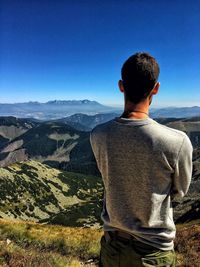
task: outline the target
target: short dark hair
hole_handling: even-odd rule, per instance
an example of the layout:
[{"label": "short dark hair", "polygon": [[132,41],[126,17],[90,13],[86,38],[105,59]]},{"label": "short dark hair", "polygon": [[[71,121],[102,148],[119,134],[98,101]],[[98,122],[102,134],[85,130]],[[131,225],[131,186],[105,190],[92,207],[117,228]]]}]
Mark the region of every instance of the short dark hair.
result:
[{"label": "short dark hair", "polygon": [[156,83],[157,82],[160,70],[157,62],[154,57],[153,57],[148,53],[144,52],[140,52],[133,55],[126,60],[122,67],[121,72],[122,79],[126,96],[128,100],[136,104],[140,102],[143,99],[145,99],[153,88]]}]

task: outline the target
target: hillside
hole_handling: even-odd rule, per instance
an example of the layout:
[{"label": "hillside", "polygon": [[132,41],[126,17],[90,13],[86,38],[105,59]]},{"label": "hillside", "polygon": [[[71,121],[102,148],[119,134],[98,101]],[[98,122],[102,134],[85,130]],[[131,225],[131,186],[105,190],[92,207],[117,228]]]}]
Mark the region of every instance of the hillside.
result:
[{"label": "hillside", "polygon": [[110,113],[98,114],[90,116],[85,114],[79,113],[78,114],[74,114],[68,117],[57,120],[72,126],[76,129],[85,131],[89,131],[99,124],[104,123],[120,115],[117,113]]},{"label": "hillside", "polygon": [[[102,207],[103,191],[102,179],[100,177],[68,172],[52,168],[47,165],[31,160],[24,162],[19,162],[0,169],[0,181],[1,185],[0,196],[0,217],[5,218],[17,218],[39,222],[58,224],[69,226],[98,226],[102,224],[100,217]],[[193,178],[188,194],[182,199],[173,203],[174,207],[174,219],[178,222],[188,222],[192,220],[199,219],[200,176],[198,172]]]},{"label": "hillside", "polygon": [[7,166],[15,162],[30,159],[36,160],[47,164],[50,166],[70,171],[99,175],[94,157],[89,140],[89,132],[85,132],[79,131],[64,123],[50,121],[48,122],[44,122],[28,130],[4,145],[0,151],[0,166],[2,167]]},{"label": "hillside", "polygon": [[34,127],[40,123],[35,120],[31,119],[23,119],[10,116],[11,117],[0,117],[0,148],[10,141],[24,133],[30,129]]},{"label": "hillside", "polygon": [[[16,163],[10,166],[4,168],[0,168],[0,181],[1,185],[0,196],[0,218],[19,218],[25,220],[52,222],[56,222],[56,216],[60,218],[58,223],[63,224],[77,226],[86,224],[89,225],[99,225],[99,221],[101,202],[103,191],[101,179],[96,177],[61,171],[35,161],[25,161],[27,162]],[[62,212],[67,213],[62,222],[61,217],[63,218]]]}]

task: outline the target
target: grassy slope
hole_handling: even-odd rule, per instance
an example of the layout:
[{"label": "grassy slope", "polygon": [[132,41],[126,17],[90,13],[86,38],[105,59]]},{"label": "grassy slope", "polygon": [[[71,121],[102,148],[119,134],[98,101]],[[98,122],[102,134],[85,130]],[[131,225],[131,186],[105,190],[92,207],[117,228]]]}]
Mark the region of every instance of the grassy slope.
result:
[{"label": "grassy slope", "polygon": [[8,221],[0,219],[0,230],[1,234],[0,241],[0,266],[29,266],[33,267],[46,266],[75,266],[83,266],[82,263],[87,267],[87,261],[91,259],[97,259],[99,254],[99,241],[102,234],[102,230],[87,228],[74,228],[39,224],[27,222],[13,221]]},{"label": "grassy slope", "polygon": [[[14,218],[18,218],[26,220],[31,220],[39,222],[45,222],[53,224],[61,224],[67,226],[75,226],[92,225],[99,226],[102,206],[103,190],[102,179],[98,177],[63,171],[51,167],[36,161],[30,160],[23,162],[19,162],[0,169],[0,181],[1,185],[0,196],[0,217],[7,219]],[[199,214],[198,210],[199,204],[199,169],[197,165],[197,171],[194,171],[194,177],[188,193],[185,198],[175,203],[174,216],[176,221],[178,217],[179,222],[185,222],[199,218]],[[195,162],[198,162],[197,158]]]},{"label": "grassy slope", "polygon": [[[64,267],[97,266],[98,262],[100,246],[99,242],[103,232],[101,229],[95,229],[79,227],[74,228],[51,225],[44,225],[36,223],[17,221],[8,221],[0,219],[0,266],[29,267],[46,267],[50,266],[55,267]],[[178,226],[177,237],[175,247],[177,254],[177,267],[181,267],[185,266],[190,267],[198,267],[200,261],[199,248],[200,226],[197,222],[186,225]]]},{"label": "grassy slope", "polygon": [[[103,190],[101,179],[97,177],[62,171],[49,167],[46,165],[32,160],[27,162],[16,163],[4,168],[0,168],[0,181],[1,185],[0,200],[0,216],[4,218],[20,218],[26,220],[43,221],[47,222],[50,220],[57,221],[63,219],[65,223],[75,226],[89,222],[93,224],[100,220],[96,217],[100,215],[100,209]],[[64,215],[66,214],[74,213],[75,208],[77,211],[76,215],[72,218]],[[59,218],[54,215],[58,214]]]}]

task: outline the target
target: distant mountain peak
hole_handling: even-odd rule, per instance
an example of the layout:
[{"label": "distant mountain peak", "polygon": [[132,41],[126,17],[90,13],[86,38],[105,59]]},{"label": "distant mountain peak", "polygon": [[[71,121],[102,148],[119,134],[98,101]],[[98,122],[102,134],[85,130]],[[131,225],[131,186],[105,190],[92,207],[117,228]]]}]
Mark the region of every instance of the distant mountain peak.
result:
[{"label": "distant mountain peak", "polygon": [[92,105],[90,104],[95,105],[93,104],[98,105],[102,105],[96,101],[88,100],[89,99],[85,99],[83,100],[52,100],[45,103],[46,104],[56,104],[61,105],[59,104],[63,105],[68,104],[66,105],[72,104],[76,105],[83,104],[87,104]]}]

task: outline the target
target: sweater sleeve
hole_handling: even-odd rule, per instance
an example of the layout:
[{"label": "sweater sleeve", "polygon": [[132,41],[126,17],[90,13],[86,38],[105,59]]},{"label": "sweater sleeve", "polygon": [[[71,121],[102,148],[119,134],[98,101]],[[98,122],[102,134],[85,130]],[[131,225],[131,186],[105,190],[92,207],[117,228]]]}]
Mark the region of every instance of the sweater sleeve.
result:
[{"label": "sweater sleeve", "polygon": [[96,146],[95,139],[94,129],[92,129],[90,133],[90,142],[92,149],[92,150],[95,156],[95,150]]},{"label": "sweater sleeve", "polygon": [[90,135],[90,142],[93,153],[98,167],[99,168],[97,156],[98,154],[98,146],[97,137],[95,133],[96,133],[95,128],[91,130]]},{"label": "sweater sleeve", "polygon": [[192,156],[193,148],[191,143],[190,140],[186,134],[179,152],[174,171],[173,179],[172,198],[176,197],[183,197],[187,192],[188,191],[192,176]]}]

